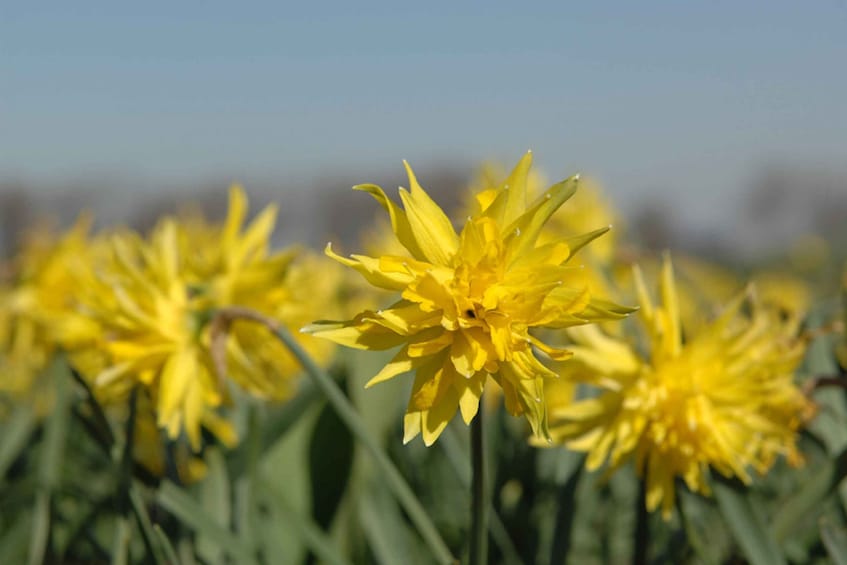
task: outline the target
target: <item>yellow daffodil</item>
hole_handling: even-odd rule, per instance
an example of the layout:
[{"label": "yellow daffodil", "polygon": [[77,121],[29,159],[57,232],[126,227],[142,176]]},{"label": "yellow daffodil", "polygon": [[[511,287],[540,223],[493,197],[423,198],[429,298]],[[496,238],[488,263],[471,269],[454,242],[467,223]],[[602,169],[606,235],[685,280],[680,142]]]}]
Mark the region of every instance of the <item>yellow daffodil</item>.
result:
[{"label": "yellow daffodil", "polygon": [[[127,231],[110,236],[110,252],[76,280],[82,311],[100,330],[95,339],[79,339],[71,354],[72,363],[92,382],[97,398],[106,404],[125,402],[131,389],[139,385],[147,389],[155,405],[157,423],[174,440],[184,431],[194,451],[201,447],[201,428],[206,428],[229,446],[236,440],[231,425],[216,412],[228,402],[228,389],[213,360],[211,322],[217,309],[238,306],[254,310],[297,328],[334,304],[330,278],[322,277],[321,268],[314,260],[296,251],[272,252],[269,245],[277,211],[270,206],[246,225],[247,199],[241,187],[231,188],[228,216],[222,226],[197,218],[182,222],[170,217],[161,221],[147,240]],[[287,399],[293,393],[299,368],[290,355],[263,327],[246,322],[234,322],[222,344],[227,377],[253,396],[276,401]],[[303,346],[319,359],[330,359],[331,343],[301,335]]]},{"label": "yellow daffodil", "polygon": [[106,404],[124,399],[131,388],[138,384],[148,387],[156,402],[159,426],[165,428],[171,438],[176,438],[184,429],[194,449],[199,449],[201,425],[210,421],[211,411],[222,403],[225,393],[215,375],[208,347],[207,320],[184,277],[178,226],[171,218],[159,223],[148,242],[131,234],[115,235],[112,240],[114,257],[102,264],[79,287],[85,310],[101,327],[101,339],[92,347],[105,355],[99,371],[91,376],[98,395]]},{"label": "yellow daffodil", "polygon": [[[228,214],[223,226],[211,225],[198,218],[189,226],[183,239],[188,283],[207,309],[235,306],[246,307],[278,320],[294,330],[315,317],[316,312],[335,313],[340,309],[336,293],[340,282],[337,266],[324,258],[318,258],[300,250],[271,251],[270,240],[275,225],[277,210],[273,205],[266,207],[249,225],[245,226],[248,205],[246,196],[241,186],[235,185],[230,189]],[[293,394],[300,367],[289,351],[262,327],[248,322],[237,322],[232,326],[227,344],[228,373],[237,383],[255,395],[274,401],[286,400]],[[325,341],[301,334],[296,339],[316,359],[326,362],[331,358],[333,346]]]},{"label": "yellow daffodil", "polygon": [[506,407],[513,414],[526,416],[535,434],[547,436],[543,382],[557,376],[537,358],[536,351],[556,360],[566,359],[570,352],[548,346],[529,331],[534,328],[563,328],[595,321],[620,318],[632,311],[592,296],[587,287],[585,269],[567,263],[578,249],[605,232],[605,228],[563,240],[541,244],[537,241],[549,217],[577,190],[577,176],[552,186],[531,203],[527,203],[527,181],[532,155],[527,153],[503,184],[487,196],[478,213],[468,218],[459,234],[441,208],[428,196],[406,164],[411,190],[400,189],[401,207],[388,198],[380,187],[371,184],[355,187],[372,195],[389,214],[395,236],[409,254],[397,255],[340,257],[328,245],[326,253],[359,272],[374,286],[400,294],[401,299],[383,310],[362,312],[349,322],[319,322],[305,330],[349,347],[380,350],[403,346],[387,366],[368,383],[368,387],[414,369],[416,374],[404,422],[406,443],[420,433],[427,446],[434,442],[458,409],[467,424],[476,416],[483,388],[490,375],[503,389]]},{"label": "yellow daffodil", "polygon": [[59,238],[48,230],[37,230],[28,237],[15,261],[9,265],[5,282],[0,279],[0,392],[17,400],[29,399],[35,402],[37,411],[43,412],[49,407],[50,391],[33,391],[37,378],[46,368],[60,344],[70,332],[80,333],[93,330],[85,319],[74,312],[73,273],[87,253],[87,237],[90,221],[82,217],[72,229]]},{"label": "yellow daffodil", "polygon": [[752,314],[743,316],[744,294],[735,300],[720,317],[693,335],[684,334],[680,321],[679,303],[670,260],[665,259],[660,282],[661,303],[655,306],[648,296],[640,272],[636,270],[636,282],[650,354],[645,360],[631,343],[608,337],[594,327],[573,328],[575,358],[564,366],[564,377],[598,390],[596,396],[549,406],[553,439],[573,449],[588,452],[587,467],[595,470],[608,461],[609,473],[632,459],[647,488],[646,504],[651,511],[661,506],[663,514],[669,517],[675,501],[674,482],[679,476],[691,490],[708,495],[708,469],[750,483],[751,470],[763,474],[770,468],[776,457],[783,454],[792,465],[802,461],[796,445],[798,429],[813,410],[810,403],[793,382],[794,371],[804,355],[805,343],[797,337],[797,324],[780,319],[773,310],[751,302]]}]

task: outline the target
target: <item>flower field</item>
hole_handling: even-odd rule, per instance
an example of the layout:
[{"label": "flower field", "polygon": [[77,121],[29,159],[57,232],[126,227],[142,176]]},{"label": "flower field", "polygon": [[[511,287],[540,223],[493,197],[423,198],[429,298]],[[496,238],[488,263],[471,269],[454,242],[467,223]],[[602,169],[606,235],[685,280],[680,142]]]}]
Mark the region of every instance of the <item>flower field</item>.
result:
[{"label": "flower field", "polygon": [[753,263],[724,262],[671,248],[659,253],[639,244],[621,214],[595,181],[575,175],[550,183],[532,165],[531,152],[511,166],[482,165],[453,209],[439,204],[407,163],[405,188],[396,193],[372,184],[355,185],[358,198],[375,200],[379,216],[358,218],[360,238],[330,241],[324,250],[271,244],[284,200],[252,211],[243,187],[230,187],[226,217],[213,220],[193,211],[162,216],[148,232],[98,224],[85,212],[66,230],[31,229],[20,235],[20,246],[0,263],[0,563],[505,563],[509,564],[610,563],[847,563],[847,271],[839,251],[801,248]]}]

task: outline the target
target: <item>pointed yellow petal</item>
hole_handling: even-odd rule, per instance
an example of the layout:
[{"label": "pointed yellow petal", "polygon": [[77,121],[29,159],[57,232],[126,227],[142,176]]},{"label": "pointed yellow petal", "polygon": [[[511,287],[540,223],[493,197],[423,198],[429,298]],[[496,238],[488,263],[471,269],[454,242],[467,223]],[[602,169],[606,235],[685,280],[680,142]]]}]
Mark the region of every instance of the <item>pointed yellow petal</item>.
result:
[{"label": "pointed yellow petal", "polygon": [[160,426],[166,425],[173,426],[174,415],[181,413],[181,409],[192,379],[197,377],[196,373],[197,365],[195,357],[190,350],[181,350],[168,357],[161,371],[159,382],[159,399],[158,403],[159,421]]},{"label": "pointed yellow petal", "polygon": [[222,237],[222,244],[226,247],[233,245],[244,222],[247,212],[247,198],[242,186],[238,184],[234,184],[230,186],[229,197],[228,211],[223,230]]},{"label": "pointed yellow petal", "polygon": [[578,181],[578,176],[574,176],[552,186],[523,213],[506,227],[503,232],[504,239],[508,248],[508,255],[512,261],[516,260],[524,254],[534,248],[538,237],[550,216],[567,200],[576,192]]},{"label": "pointed yellow petal", "polygon": [[508,177],[504,185],[504,189],[507,195],[503,218],[500,225],[509,225],[526,211],[527,205],[527,180],[530,169],[532,165],[532,152],[528,151],[520,160]]},{"label": "pointed yellow petal", "polygon": [[426,259],[413,235],[405,211],[394,203],[384,192],[381,187],[373,184],[363,184],[352,187],[354,190],[358,190],[370,193],[384,209],[389,213],[392,229],[399,242],[417,259],[422,260]]},{"label": "pointed yellow petal", "polygon": [[354,320],[347,322],[317,321],[301,329],[301,332],[327,339],[344,346],[360,349],[371,350],[381,350],[393,348],[405,342],[407,338],[370,321],[363,320],[361,315]]},{"label": "pointed yellow petal", "polygon": [[459,396],[457,392],[453,387],[449,387],[438,403],[428,410],[422,412],[422,423],[421,430],[424,442],[427,447],[431,446],[438,438],[454,415],[458,407],[459,400]]},{"label": "pointed yellow petal", "polygon": [[380,372],[366,383],[365,388],[369,388],[374,385],[388,380],[396,376],[410,371],[414,369],[419,365],[426,361],[426,359],[416,358],[412,358],[408,356],[406,348],[403,348]]},{"label": "pointed yellow petal", "polygon": [[485,373],[469,379],[459,379],[455,382],[455,386],[459,393],[459,406],[463,420],[468,425],[476,415],[478,411],[486,377]]},{"label": "pointed yellow petal", "polygon": [[345,265],[354,269],[362,275],[367,281],[375,286],[388,290],[399,291],[403,289],[413,280],[413,276],[407,272],[385,272],[380,269],[380,259],[359,255],[352,255],[350,259],[337,255],[332,249],[330,242],[325,249],[325,254],[335,260]]},{"label": "pointed yellow petal", "polygon": [[408,443],[418,435],[421,433],[421,413],[419,410],[414,412],[406,413],[404,416],[404,434],[403,443],[404,445]]},{"label": "pointed yellow petal", "polygon": [[401,189],[400,195],[414,239],[426,259],[437,265],[449,265],[451,259],[458,249],[459,239],[449,219],[443,211],[427,194],[419,185],[409,165],[404,161],[409,178],[410,186],[410,192]]},{"label": "pointed yellow petal", "polygon": [[665,338],[667,349],[674,356],[678,355],[682,347],[682,338],[680,324],[680,315],[679,304],[672,265],[669,253],[665,254],[663,258],[662,270],[660,284],[660,293],[662,300],[663,307],[667,314],[667,334]]}]

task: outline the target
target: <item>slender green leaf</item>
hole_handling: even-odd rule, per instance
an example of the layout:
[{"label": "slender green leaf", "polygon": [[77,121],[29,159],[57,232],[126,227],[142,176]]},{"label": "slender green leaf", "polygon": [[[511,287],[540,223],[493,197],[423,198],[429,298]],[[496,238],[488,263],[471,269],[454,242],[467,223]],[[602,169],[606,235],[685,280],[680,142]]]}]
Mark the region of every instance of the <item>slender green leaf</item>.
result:
[{"label": "slender green leaf", "polygon": [[330,405],[325,405],[315,423],[310,442],[308,458],[311,489],[311,504],[313,520],[321,529],[328,530],[345,493],[352,471],[354,448],[352,435]]},{"label": "slender green leaf", "polygon": [[132,509],[139,526],[143,541],[150,557],[158,565],[164,565],[168,562],[166,553],[162,547],[152,524],[143,499],[140,488],[136,483],[130,484],[129,497]]},{"label": "slender green leaf", "polygon": [[[556,517],[553,528],[553,541],[549,564],[566,563],[571,545],[573,523],[576,516],[575,504],[576,500],[576,491],[582,475],[584,457],[578,456],[561,448],[559,456],[562,462],[560,468],[565,469],[561,474],[567,477],[562,485],[558,488]],[[569,477],[565,474],[569,472]],[[576,464],[571,463],[575,460]]]},{"label": "slender green leaf", "polygon": [[162,507],[175,516],[183,523],[199,535],[206,536],[220,547],[229,555],[240,563],[255,563],[255,558],[250,547],[228,529],[220,525],[186,492],[170,481],[163,481],[157,493],[156,500]]},{"label": "slender green leaf", "polygon": [[697,495],[685,489],[680,489],[677,493],[677,509],[687,541],[700,561],[705,565],[717,565],[723,561],[719,544],[713,539],[708,539],[708,534],[702,530],[707,524],[698,507],[700,500]]},{"label": "slender green leaf", "polygon": [[416,544],[417,540],[412,537],[397,502],[383,489],[378,481],[371,480],[367,485],[357,501],[359,519],[364,535],[376,561],[381,565],[392,565],[399,563],[414,565],[426,562]]},{"label": "slender green leaf", "polygon": [[29,556],[29,563],[33,565],[41,563],[49,556],[48,546],[50,542],[52,523],[52,494],[59,482],[62,475],[62,462],[69,418],[69,380],[67,374],[67,367],[63,358],[57,358],[46,371],[52,380],[54,393],[54,407],[45,424],[45,437],[41,449],[38,472],[39,484],[36,501]]},{"label": "slender green leaf", "polygon": [[129,562],[129,546],[131,535],[131,530],[129,522],[125,516],[118,516],[115,531],[115,537],[111,554],[111,565],[127,565]]},{"label": "slender green leaf", "polygon": [[50,531],[50,495],[48,491],[42,490],[37,496],[35,501],[32,526],[29,549],[29,559],[28,561],[30,565],[39,565],[45,561],[46,554]]},{"label": "slender green leaf", "polygon": [[[222,454],[217,448],[211,448],[206,451],[204,458],[208,469],[203,481],[199,486],[199,492],[200,504],[209,518],[222,528],[226,528],[231,522],[232,511],[230,483]],[[196,541],[198,554],[204,561],[211,563],[224,563],[224,552],[222,547],[215,541],[204,535],[199,535]]]},{"label": "slender green leaf", "polygon": [[279,490],[266,477],[260,477],[257,484],[269,495],[276,507],[285,517],[285,523],[296,531],[311,552],[324,562],[336,565],[348,565],[348,561],[343,557],[336,547],[334,542],[311,520],[298,514],[291,506]]},{"label": "slender green leaf", "polygon": [[4,531],[2,537],[0,537],[0,563],[22,563],[26,561],[28,544],[29,543],[31,522],[25,519],[23,515],[19,515]]},{"label": "slender green leaf", "polygon": [[714,494],[721,512],[727,523],[734,537],[736,542],[752,565],[778,565],[786,563],[785,559],[776,543],[755,510],[749,499],[748,494],[744,486],[716,475],[713,484]]},{"label": "slender green leaf", "polygon": [[158,524],[154,524],[153,527],[153,531],[160,547],[161,547],[164,554],[165,562],[169,565],[180,565],[181,562],[177,555],[177,553],[167,536]]},{"label": "slender green leaf", "polygon": [[[321,394],[318,388],[306,380],[301,384],[300,389],[296,396],[281,406],[271,408],[268,412],[268,416],[261,429],[260,452],[264,453],[284,437],[290,430],[313,405],[317,401],[321,399]],[[250,460],[246,453],[250,446],[249,442],[245,442],[228,454],[228,472],[233,481],[239,478],[246,470],[246,463]]]},{"label": "slender green leaf", "polygon": [[834,524],[829,520],[822,520],[820,526],[821,538],[828,553],[835,565],[847,565],[847,530]]},{"label": "slender green leaf", "polygon": [[1,484],[8,470],[26,446],[36,425],[36,421],[32,410],[27,407],[18,407],[4,424],[0,434],[2,441],[0,445],[0,482]]},{"label": "slender green leaf", "polygon": [[774,538],[778,541],[782,542],[800,527],[817,517],[823,509],[822,502],[834,493],[838,486],[847,475],[847,448],[833,460],[823,462],[810,478],[797,491],[787,498],[776,513],[771,525],[771,531]]}]

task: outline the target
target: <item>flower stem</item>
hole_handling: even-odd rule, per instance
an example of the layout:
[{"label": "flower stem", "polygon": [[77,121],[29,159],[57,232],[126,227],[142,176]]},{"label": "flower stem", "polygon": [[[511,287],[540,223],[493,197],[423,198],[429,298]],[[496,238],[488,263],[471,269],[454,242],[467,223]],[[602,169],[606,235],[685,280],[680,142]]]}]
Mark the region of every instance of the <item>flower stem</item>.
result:
[{"label": "flower stem", "polygon": [[225,366],[223,356],[215,344],[220,344],[225,338],[227,328],[230,322],[237,319],[251,320],[265,326],[284,344],[322,391],[340,418],[370,454],[384,477],[387,484],[402,506],[439,563],[447,564],[454,563],[455,559],[422,506],[400,473],[374,437],[368,430],[364,422],[330,375],[318,366],[292,336],[287,329],[275,320],[251,309],[236,307],[228,307],[218,311],[212,323],[213,356],[220,375]]},{"label": "flower stem", "polygon": [[489,506],[487,484],[487,473],[485,455],[484,411],[481,406],[471,424],[471,451],[472,473],[472,503],[470,553],[470,565],[485,565],[487,561],[488,521],[488,510]]}]

